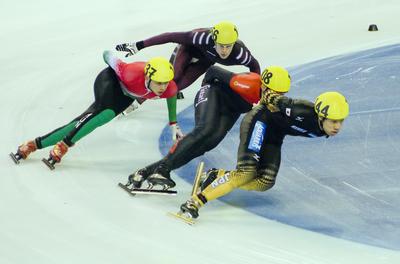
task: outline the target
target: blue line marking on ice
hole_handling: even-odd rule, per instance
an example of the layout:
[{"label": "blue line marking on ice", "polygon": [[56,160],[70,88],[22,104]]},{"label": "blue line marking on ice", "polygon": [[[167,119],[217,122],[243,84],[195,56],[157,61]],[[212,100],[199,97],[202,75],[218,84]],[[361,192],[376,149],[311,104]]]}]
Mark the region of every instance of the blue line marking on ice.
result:
[{"label": "blue line marking on ice", "polygon": [[[400,250],[400,126],[400,44],[383,47],[325,59],[295,67],[290,69],[293,82],[289,96],[303,98],[313,101],[318,94],[330,90],[337,90],[346,96],[350,104],[350,115],[344,124],[343,131],[336,137],[315,139],[295,137],[287,137],[283,146],[281,167],[275,186],[266,192],[249,192],[237,190],[220,199],[228,204],[242,208],[260,216],[298,227],[340,238],[385,248]],[[206,168],[216,168],[234,169],[239,138],[239,121],[232,129],[218,147],[177,170],[176,173],[185,180],[192,182],[197,164],[201,159],[206,162]],[[189,107],[179,114],[178,119],[184,131],[189,132],[193,126],[193,108]],[[171,145],[169,130],[166,126],[160,137],[160,151],[165,155]]]}]

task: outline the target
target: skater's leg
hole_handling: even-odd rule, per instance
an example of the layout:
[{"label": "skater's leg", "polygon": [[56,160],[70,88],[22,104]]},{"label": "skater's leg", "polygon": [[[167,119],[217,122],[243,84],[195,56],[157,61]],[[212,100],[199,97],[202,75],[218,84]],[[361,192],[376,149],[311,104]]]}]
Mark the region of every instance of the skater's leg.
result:
[{"label": "skater's leg", "polygon": [[134,100],[124,95],[121,89],[117,78],[114,72],[111,68],[107,68],[98,75],[94,84],[95,101],[89,109],[84,112],[80,117],[79,120],[73,120],[76,122],[61,141],[67,148],[60,148],[61,144],[57,143],[50,153],[50,157],[58,162],[59,162],[62,156],[66,153],[67,149],[75,144],[79,140],[90,133],[95,129],[103,125],[112,120],[115,116],[123,111],[132,101]]},{"label": "skater's leg", "polygon": [[208,149],[203,146],[210,146],[215,145],[215,142],[224,136],[230,127],[221,126],[221,118],[220,109],[222,106],[222,102],[220,102],[220,91],[218,88],[207,85],[201,88],[197,94],[194,104],[195,108],[195,128],[182,139],[175,144],[163,161],[170,170],[178,168],[195,158],[203,154]]},{"label": "skater's leg", "polygon": [[93,112],[95,108],[94,107],[94,102],[86,111],[74,119],[69,123],[68,124],[58,128],[45,135],[36,138],[35,140],[38,147],[38,149],[40,149],[55,145],[56,143],[60,141],[73,130],[76,125],[79,121],[81,119],[86,115],[89,113]]},{"label": "skater's leg", "polygon": [[[240,133],[240,142],[238,152],[238,160],[236,170],[226,171],[222,169],[218,170],[218,174],[214,181],[213,181],[203,190],[200,193],[193,195],[191,199],[182,205],[181,209],[185,210],[186,207],[188,211],[198,215],[198,209],[207,202],[218,198],[230,193],[233,189],[245,186],[257,177],[260,161],[264,163],[270,162],[274,165],[279,164],[280,158],[280,143],[277,148],[267,148],[268,145],[265,139],[269,137],[269,131],[266,125],[263,130],[258,128],[258,124],[262,123],[266,124],[268,121],[268,117],[265,113],[265,109],[261,106],[255,108],[246,114],[241,124]],[[252,137],[255,131],[262,134]],[[259,138],[259,142],[253,142],[255,138]],[[271,157],[266,157],[271,150]],[[279,150],[278,155],[273,151]],[[269,166],[265,163],[264,169]]]}]

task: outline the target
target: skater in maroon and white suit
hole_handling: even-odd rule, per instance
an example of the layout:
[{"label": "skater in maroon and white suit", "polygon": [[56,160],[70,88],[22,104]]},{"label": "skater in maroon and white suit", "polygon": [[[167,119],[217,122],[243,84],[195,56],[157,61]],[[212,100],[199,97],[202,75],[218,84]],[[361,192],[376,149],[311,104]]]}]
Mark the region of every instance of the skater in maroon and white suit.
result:
[{"label": "skater in maroon and white suit", "polygon": [[[257,60],[253,56],[242,41],[238,39],[238,31],[235,25],[229,22],[220,22],[212,28],[203,28],[185,32],[174,32],[161,34],[141,41],[129,43],[120,44],[116,46],[116,50],[127,52],[126,56],[130,56],[147,47],[168,43],[177,43],[179,44],[175,49],[169,61],[174,65],[175,73],[174,81],[177,83],[178,90],[182,90],[189,86],[201,76],[212,65],[216,63],[224,65],[242,65],[248,67],[251,72],[260,73],[260,66]],[[178,139],[183,136],[182,132],[177,125],[176,110],[176,96],[168,99],[168,103],[169,119],[174,140]]]}]

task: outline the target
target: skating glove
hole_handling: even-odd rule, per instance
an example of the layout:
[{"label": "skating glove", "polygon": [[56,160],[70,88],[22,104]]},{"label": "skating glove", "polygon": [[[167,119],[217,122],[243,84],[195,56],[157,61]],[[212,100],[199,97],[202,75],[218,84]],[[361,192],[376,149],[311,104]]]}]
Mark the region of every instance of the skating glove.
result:
[{"label": "skating glove", "polygon": [[184,135],[182,131],[178,125],[177,122],[170,122],[170,126],[172,137],[172,139],[175,143],[178,140],[182,139]]},{"label": "skating glove", "polygon": [[267,103],[276,107],[279,105],[277,104],[279,99],[280,99],[284,96],[277,94],[273,94],[269,96],[267,100]]},{"label": "skating glove", "polygon": [[131,56],[137,53],[139,50],[137,46],[136,42],[132,42],[134,43],[125,43],[117,45],[115,48],[118,51],[123,51],[128,53],[124,56],[126,57]]},{"label": "skating glove", "polygon": [[262,102],[266,105],[271,105],[276,106],[277,102],[282,96],[282,95],[271,90],[266,90],[268,91],[263,91],[262,98]]}]

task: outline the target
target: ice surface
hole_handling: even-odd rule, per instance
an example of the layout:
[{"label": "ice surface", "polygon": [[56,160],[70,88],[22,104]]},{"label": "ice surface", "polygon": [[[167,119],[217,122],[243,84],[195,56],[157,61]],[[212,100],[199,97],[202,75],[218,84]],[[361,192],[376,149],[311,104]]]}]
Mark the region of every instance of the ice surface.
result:
[{"label": "ice surface", "polygon": [[[232,201],[238,206],[230,206],[217,201],[205,208],[197,226],[189,227],[166,216],[166,211],[174,211],[188,196],[192,186],[176,176],[178,197],[129,197],[116,186],[132,171],[160,158],[158,138],[167,120],[165,101],[146,102],[129,118],[115,120],[83,139],[71,149],[56,171],[50,171],[39,161],[49,153],[45,150],[33,154],[31,158],[19,166],[15,166],[7,155],[23,141],[41,135],[67,122],[85,110],[93,99],[92,85],[97,73],[105,67],[101,57],[102,52],[118,43],[139,40],[162,32],[188,30],[212,25],[221,20],[232,20],[238,25],[240,36],[263,66],[274,64],[293,67],[336,55],[400,43],[398,17],[400,6],[396,0],[378,1],[345,0],[223,1],[88,1],[60,1],[40,0],[36,1],[0,1],[0,46],[1,50],[0,81],[2,94],[1,113],[1,145],[4,154],[1,159],[0,210],[0,263],[188,263],[396,263],[400,261],[399,252],[330,236],[285,224],[282,219],[270,220],[247,211],[240,200]],[[397,202],[389,194],[388,182],[392,180],[393,196],[398,191],[396,181],[386,168],[396,164],[395,157],[398,152],[398,136],[391,131],[380,131],[387,145],[376,143],[379,124],[387,126],[397,113],[393,110],[384,112],[367,112],[387,108],[379,104],[384,87],[377,84],[375,88],[378,99],[364,107],[361,101],[350,118],[355,124],[349,125],[337,142],[346,144],[346,153],[359,152],[361,164],[340,164],[352,178],[330,178],[332,167],[323,167],[326,175],[316,173],[310,163],[295,159],[286,145],[286,167],[282,169],[277,185],[268,196],[271,204],[291,199],[287,186],[299,181],[305,189],[295,191],[306,202],[309,188],[319,183],[332,188],[341,185],[345,193],[333,196],[324,207],[336,202],[347,211],[352,201],[360,201],[361,197],[371,204],[371,210],[383,210],[385,205],[379,199],[390,203],[384,213],[396,217],[393,207]],[[151,56],[169,56],[174,46],[170,44],[142,50],[130,60],[145,60]],[[336,76],[345,80],[355,76],[359,85],[372,69],[360,65]],[[189,106],[198,86],[199,81],[185,91],[185,100],[179,101],[181,110]],[[356,181],[355,171],[375,173],[374,182]],[[314,96],[311,83],[324,76],[309,77],[298,72],[311,87],[306,96]],[[376,153],[384,153],[386,149],[393,159],[372,160]],[[378,24],[379,32],[367,32],[368,24]],[[293,219],[278,207],[273,213]],[[394,88],[388,98],[398,96],[398,87]],[[308,148],[301,139],[292,144]],[[317,201],[309,211],[319,213]],[[365,226],[356,224],[348,229],[359,230]],[[344,201],[342,195],[351,195],[353,200]],[[354,100],[366,99],[370,94],[363,90],[363,97]],[[244,67],[230,67],[236,71],[245,71]],[[374,227],[392,223],[379,222],[383,215]],[[358,122],[361,134],[355,134]],[[391,81],[398,84],[396,73]]]}]

